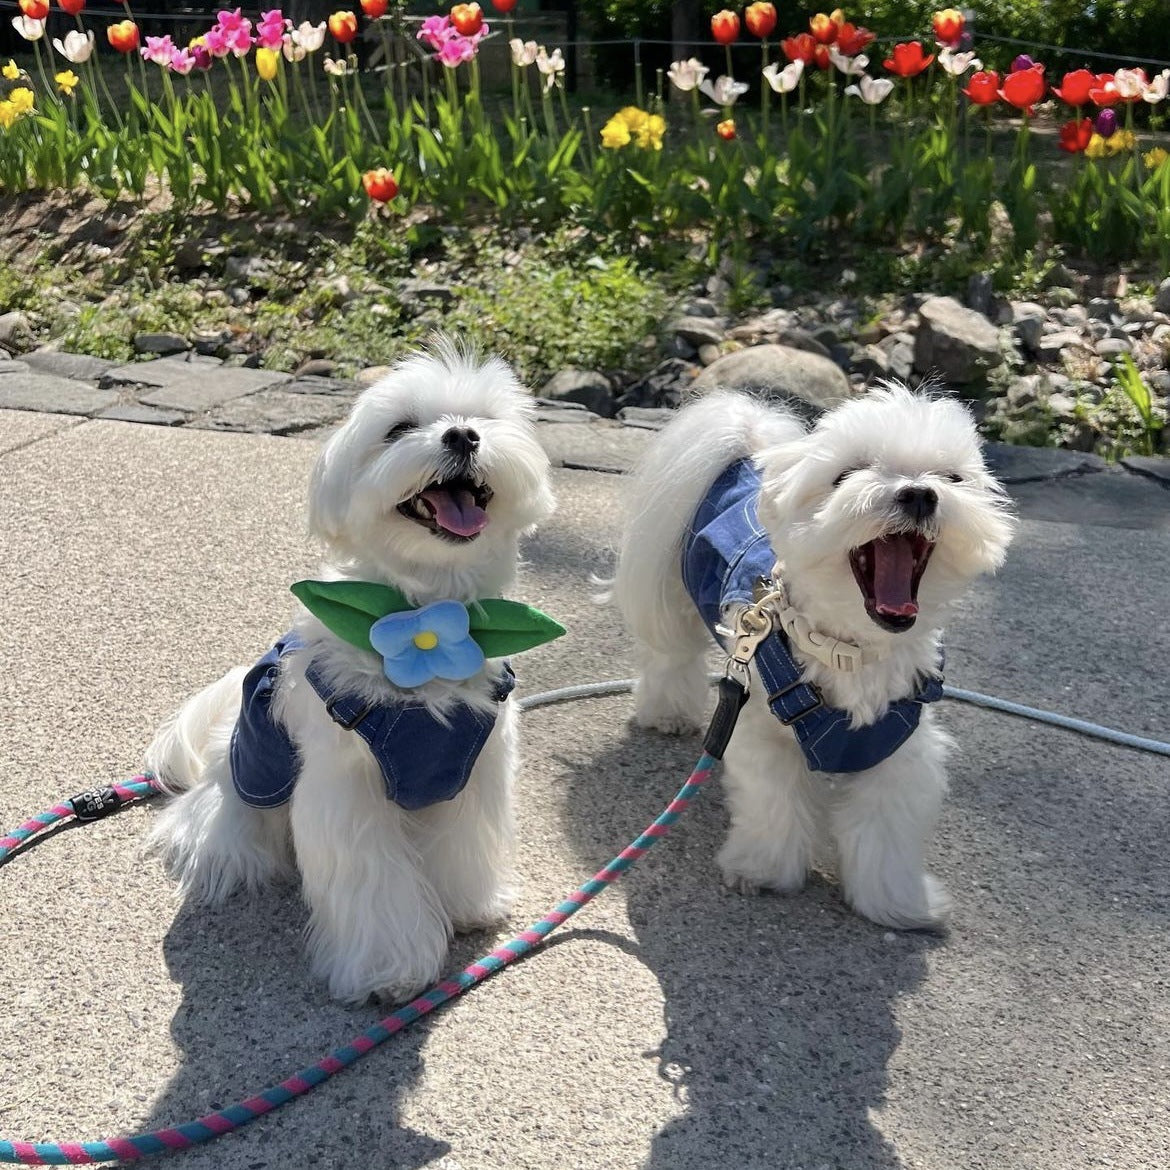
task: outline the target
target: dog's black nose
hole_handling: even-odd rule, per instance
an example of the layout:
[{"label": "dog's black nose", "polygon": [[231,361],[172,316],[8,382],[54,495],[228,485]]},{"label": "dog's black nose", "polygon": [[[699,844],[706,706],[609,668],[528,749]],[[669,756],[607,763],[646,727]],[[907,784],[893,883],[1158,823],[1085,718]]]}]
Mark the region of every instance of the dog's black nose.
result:
[{"label": "dog's black nose", "polygon": [[938,500],[937,494],[932,488],[907,486],[899,490],[894,497],[896,503],[905,514],[916,523],[921,523],[934,515],[937,508]]},{"label": "dog's black nose", "polygon": [[473,428],[465,426],[452,426],[442,436],[442,443],[452,454],[464,459],[470,458],[474,454],[480,443],[480,436]]}]

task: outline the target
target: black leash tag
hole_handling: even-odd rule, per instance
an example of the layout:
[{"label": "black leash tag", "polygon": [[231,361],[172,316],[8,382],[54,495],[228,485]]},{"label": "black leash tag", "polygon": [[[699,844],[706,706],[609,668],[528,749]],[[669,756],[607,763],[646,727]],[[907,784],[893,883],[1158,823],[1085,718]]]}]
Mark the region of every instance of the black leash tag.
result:
[{"label": "black leash tag", "polygon": [[718,704],[705,734],[703,746],[705,753],[721,761],[737,721],[740,711],[747,700],[748,694],[745,688],[733,678],[723,677],[718,684]]},{"label": "black leash tag", "polygon": [[87,789],[69,800],[76,818],[80,822],[91,822],[101,819],[118,811],[123,806],[123,800],[112,787]]}]

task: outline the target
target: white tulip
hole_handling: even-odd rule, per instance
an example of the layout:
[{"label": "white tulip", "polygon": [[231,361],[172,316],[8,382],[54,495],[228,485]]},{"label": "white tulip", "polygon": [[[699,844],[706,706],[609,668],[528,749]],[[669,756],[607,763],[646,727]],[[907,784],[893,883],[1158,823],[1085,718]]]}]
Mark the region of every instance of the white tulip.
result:
[{"label": "white tulip", "polygon": [[89,59],[95,47],[94,33],[90,31],[86,33],[74,30],[67,33],[63,41],[55,38],[52,43],[57,52],[72,64],[81,64]]},{"label": "white tulip", "polygon": [[311,22],[305,21],[290,33],[293,42],[308,53],[314,52],[321,48],[324,42],[326,30],[326,22],[321,22],[315,26]]},{"label": "white tulip", "polygon": [[702,81],[699,87],[702,92],[713,100],[718,106],[729,106],[734,104],[740,96],[748,91],[749,87],[746,83],[737,82],[729,76],[720,75],[713,84],[708,80]]},{"label": "white tulip", "polygon": [[940,50],[937,60],[946,73],[954,77],[960,77],[970,69],[982,70],[982,63],[973,52],[957,53],[947,46]]},{"label": "white tulip", "polygon": [[509,43],[514,64],[520,68],[526,68],[535,63],[542,50],[534,40],[525,42],[518,38],[513,38]]},{"label": "white tulip", "polygon": [[1166,99],[1170,88],[1170,69],[1166,69],[1150,80],[1143,90],[1143,99],[1150,104],[1155,104]]},{"label": "white tulip", "polygon": [[828,52],[831,63],[843,74],[847,76],[859,76],[863,74],[869,62],[868,56],[862,54],[852,57],[844,55],[834,46],[830,44]]},{"label": "white tulip", "polygon": [[1144,71],[1140,69],[1116,69],[1114,76],[1114,85],[1118,94],[1125,100],[1134,100],[1143,96],[1145,90],[1149,84]]},{"label": "white tulip", "polygon": [[796,60],[782,68],[775,64],[770,65],[763,69],[763,75],[773,91],[783,94],[789,93],[796,89],[803,74],[804,68],[804,61]]},{"label": "white tulip", "polygon": [[12,26],[24,40],[32,42],[41,39],[45,33],[46,20],[34,20],[22,15],[12,19]]},{"label": "white tulip", "polygon": [[677,89],[684,92],[689,92],[697,88],[709,73],[709,69],[695,58],[673,62],[667,72],[668,78]]},{"label": "white tulip", "polygon": [[565,69],[565,64],[560,47],[555,49],[550,56],[542,45],[535,60],[538,71],[545,76],[545,90],[550,90],[561,81],[561,76]]},{"label": "white tulip", "polygon": [[894,88],[894,83],[888,79],[882,78],[876,79],[866,75],[859,78],[859,85],[849,85],[844,92],[849,95],[859,96],[863,102],[869,105],[878,105],[887,98]]}]

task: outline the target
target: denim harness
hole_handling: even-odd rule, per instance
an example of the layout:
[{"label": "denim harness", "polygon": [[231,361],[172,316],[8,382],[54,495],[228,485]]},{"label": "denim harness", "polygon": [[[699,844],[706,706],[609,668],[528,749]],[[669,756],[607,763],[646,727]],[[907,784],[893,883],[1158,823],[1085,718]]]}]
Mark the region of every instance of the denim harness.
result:
[{"label": "denim harness", "polygon": [[[886,713],[873,724],[851,729],[849,713],[826,705],[817,685],[802,680],[802,668],[792,655],[785,634],[777,629],[759,644],[753,661],[768,693],[768,705],[780,722],[792,729],[811,771],[847,773],[870,769],[893,754],[917,729],[923,704],[942,698],[942,678],[934,675],[922,680],[913,696],[891,703]],[[762,475],[752,460],[744,458],[728,467],[715,482],[700,505],[684,538],[681,576],[702,619],[718,642],[717,625],[723,620],[724,606],[753,603],[757,584],[770,578],[777,558],[757,517],[757,502]]]},{"label": "denim harness", "polygon": [[[370,706],[353,694],[333,691],[312,663],[306,671],[306,679],[324,703],[329,716],[344,729],[354,731],[368,745],[381,770],[388,799],[410,811],[455,798],[467,783],[470,773],[494,725],[497,716],[462,703],[438,718],[421,702],[406,700]],[[243,681],[242,704],[230,743],[230,763],[235,790],[245,803],[255,808],[274,808],[289,801],[300,769],[296,748],[284,727],[272,717],[271,704],[282,658],[304,644],[292,633],[284,635],[249,671]],[[495,682],[494,699],[501,703],[515,687],[515,676],[508,664]]]}]

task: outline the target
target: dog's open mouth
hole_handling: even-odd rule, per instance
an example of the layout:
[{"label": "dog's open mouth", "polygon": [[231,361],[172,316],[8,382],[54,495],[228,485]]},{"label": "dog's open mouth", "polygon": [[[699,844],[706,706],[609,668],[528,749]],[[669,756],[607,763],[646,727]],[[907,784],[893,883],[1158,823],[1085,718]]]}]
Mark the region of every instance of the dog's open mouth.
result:
[{"label": "dog's open mouth", "polygon": [[486,509],[493,495],[491,488],[468,477],[463,476],[431,483],[424,489],[398,505],[398,511],[404,516],[444,539],[460,542],[473,541],[487,525],[489,520]]},{"label": "dog's open mouth", "polygon": [[849,555],[852,570],[862,592],[867,613],[876,624],[891,632],[904,632],[912,627],[918,614],[917,590],[934,547],[933,542],[917,532],[891,535],[871,541],[852,550]]}]

